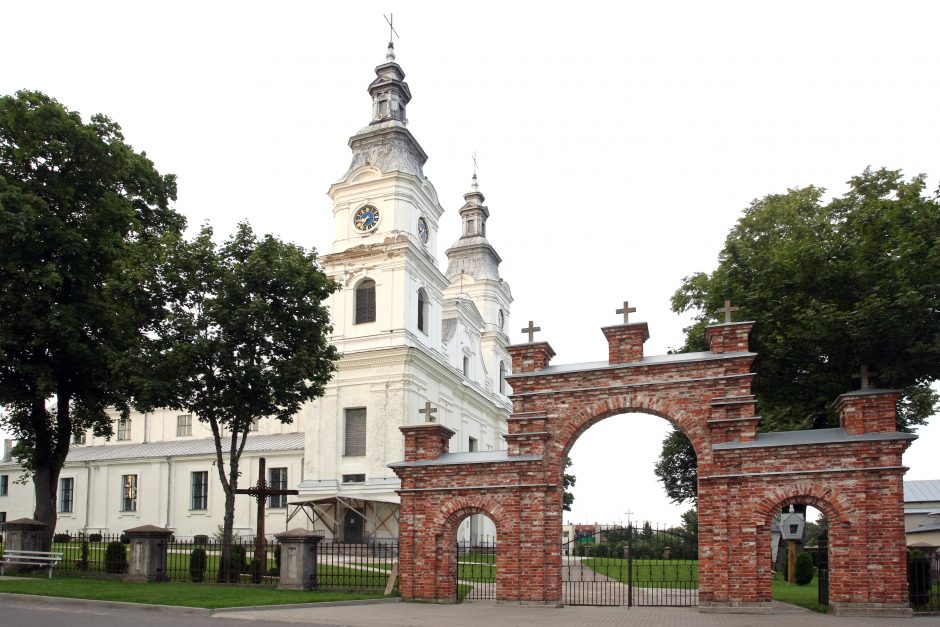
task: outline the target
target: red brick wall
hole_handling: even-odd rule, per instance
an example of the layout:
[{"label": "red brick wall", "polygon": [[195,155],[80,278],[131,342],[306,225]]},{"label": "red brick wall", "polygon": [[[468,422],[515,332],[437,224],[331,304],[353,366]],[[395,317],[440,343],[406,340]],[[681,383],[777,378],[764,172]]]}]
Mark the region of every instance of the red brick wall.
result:
[{"label": "red brick wall", "polygon": [[[513,387],[514,412],[508,424],[508,457],[501,462],[466,464],[429,464],[444,451],[450,432],[443,427],[404,427],[406,460],[392,466],[401,479],[401,591],[404,599],[453,602],[456,585],[455,541],[458,524],[470,514],[485,513],[497,524],[497,597],[504,601],[555,604],[561,599],[562,472],[565,456],[581,433],[599,420],[628,411],[661,416],[683,430],[695,446],[699,469],[700,605],[717,607],[760,605],[770,603],[770,527],[773,516],[789,503],[809,503],[825,513],[830,522],[830,598],[834,607],[899,608],[907,604],[904,559],[902,456],[907,440],[882,440],[795,446],[727,448],[735,443],[754,443],[758,419],[751,390],[753,354],[748,352],[747,337],[753,322],[717,325],[708,329],[711,354],[642,361],[645,325],[624,325],[604,329],[610,343],[610,366],[590,370],[543,372],[554,353],[546,342],[509,347],[515,373],[507,378]],[[880,433],[893,430],[894,392],[842,395],[836,405],[848,433]]]}]

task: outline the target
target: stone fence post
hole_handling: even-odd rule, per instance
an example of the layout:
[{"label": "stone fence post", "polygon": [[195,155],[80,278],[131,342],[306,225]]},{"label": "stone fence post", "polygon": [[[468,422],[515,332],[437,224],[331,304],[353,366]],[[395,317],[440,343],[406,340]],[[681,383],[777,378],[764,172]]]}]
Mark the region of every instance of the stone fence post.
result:
[{"label": "stone fence post", "polygon": [[[4,545],[6,550],[34,551],[42,551],[44,530],[48,525],[37,520],[25,518],[6,522],[1,525],[4,537]],[[25,572],[34,568],[27,565],[12,565],[5,568],[10,573]]]},{"label": "stone fence post", "polygon": [[280,571],[278,589],[295,589],[312,590],[317,588],[317,546],[324,536],[304,529],[297,528],[275,535],[280,545]]},{"label": "stone fence post", "polygon": [[130,557],[128,574],[124,577],[124,581],[137,582],[168,581],[167,571],[167,553],[169,540],[172,534],[170,530],[152,525],[145,525],[140,527],[129,529],[124,532],[130,540]]}]

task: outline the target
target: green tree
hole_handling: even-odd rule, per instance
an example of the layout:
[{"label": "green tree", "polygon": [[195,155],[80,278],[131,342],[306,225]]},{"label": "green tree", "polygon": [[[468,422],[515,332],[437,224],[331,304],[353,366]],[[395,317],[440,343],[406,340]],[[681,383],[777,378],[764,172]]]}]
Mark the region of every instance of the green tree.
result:
[{"label": "green tree", "polygon": [[667,494],[673,502],[678,503],[689,501],[693,503],[697,501],[697,459],[691,443],[683,432],[674,427],[663,440],[660,458],[654,467],[654,472],[663,484]]},{"label": "green tree", "polygon": [[[741,308],[737,318],[757,320],[750,342],[757,355],[753,391],[757,397],[762,431],[774,431],[830,427],[838,424],[830,405],[837,396],[859,386],[852,376],[865,364],[878,373],[873,382],[879,387],[904,390],[898,409],[898,428],[907,432],[922,424],[937,408],[937,395],[929,386],[940,377],[940,282],[936,281],[940,258],[940,202],[926,194],[923,174],[906,181],[900,171],[867,169],[849,180],[849,192],[826,203],[823,189],[811,186],[754,200],[727,237],[716,271],[688,276],[672,298],[673,311],[698,310],[697,321],[687,330],[685,350],[704,350],[703,330],[727,298]],[[694,478],[687,475],[678,483],[685,491],[669,492],[671,498],[684,497]],[[688,469],[673,463],[676,472],[688,473]],[[664,449],[661,462],[673,454]]]},{"label": "green tree", "polygon": [[316,266],[316,254],[268,235],[259,240],[247,224],[240,224],[235,235],[219,246],[213,242],[211,229],[206,225],[192,242],[180,242],[164,268],[168,315],[153,353],[144,357],[153,367],[149,376],[137,382],[146,407],[165,406],[191,412],[210,426],[216,450],[216,467],[225,496],[222,564],[228,564],[240,460],[253,421],[265,417],[289,424],[304,402],[320,396],[335,370],[336,350],[327,340],[331,329],[325,299],[339,287]]},{"label": "green tree", "polygon": [[[571,511],[571,506],[575,498],[573,492],[568,490],[576,484],[576,476],[565,472],[563,475],[563,511]],[[564,468],[566,469],[572,465],[571,458],[566,456]]]},{"label": "green tree", "polygon": [[91,428],[96,435],[111,436],[111,419],[105,410],[113,406],[126,415],[129,408],[129,357],[137,354],[163,313],[152,286],[157,259],[164,241],[178,235],[186,221],[169,206],[176,196],[175,177],[158,173],[150,159],[125,143],[120,127],[102,114],[93,116],[89,122],[45,94],[23,91],[0,98],[0,263],[0,402],[4,406],[3,425],[18,439],[15,455],[33,481],[36,499],[35,518],[47,524],[45,541],[47,549],[57,521],[56,496],[59,474],[68,453],[72,436]]}]

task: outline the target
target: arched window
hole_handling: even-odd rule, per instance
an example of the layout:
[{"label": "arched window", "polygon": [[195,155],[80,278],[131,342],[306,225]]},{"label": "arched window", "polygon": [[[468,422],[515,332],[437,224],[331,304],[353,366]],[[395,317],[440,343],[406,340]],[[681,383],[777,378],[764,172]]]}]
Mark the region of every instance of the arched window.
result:
[{"label": "arched window", "polygon": [[499,367],[499,377],[498,381],[499,391],[500,394],[506,394],[505,385],[505,377],[506,371],[504,363],[500,360]]},{"label": "arched window", "polygon": [[470,366],[470,357],[466,355],[463,355],[462,370],[464,376],[469,376]]},{"label": "arched window", "polygon": [[427,294],[423,288],[418,288],[417,311],[417,328],[426,334],[428,333],[429,313],[429,302]]},{"label": "arched window", "polygon": [[376,319],[376,307],[375,282],[370,279],[364,279],[357,287],[355,293],[355,324],[374,322]]}]

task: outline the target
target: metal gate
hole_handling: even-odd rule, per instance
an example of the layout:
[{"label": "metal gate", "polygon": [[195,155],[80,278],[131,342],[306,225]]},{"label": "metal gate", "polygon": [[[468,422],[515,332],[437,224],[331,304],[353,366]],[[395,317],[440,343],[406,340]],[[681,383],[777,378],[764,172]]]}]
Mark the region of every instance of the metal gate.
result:
[{"label": "metal gate", "polygon": [[485,540],[472,542],[457,542],[457,601],[480,599],[496,599],[496,554],[497,546],[495,540]]},{"label": "metal gate", "polygon": [[696,606],[698,602],[698,556],[696,535],[678,527],[655,527],[648,522],[638,526],[575,526],[575,537],[562,545],[562,568],[563,602],[568,605],[686,606]]},{"label": "metal gate", "polygon": [[818,602],[822,605],[829,606],[829,578],[828,555],[828,531],[824,528],[819,535],[818,540],[817,558],[818,572]]}]

